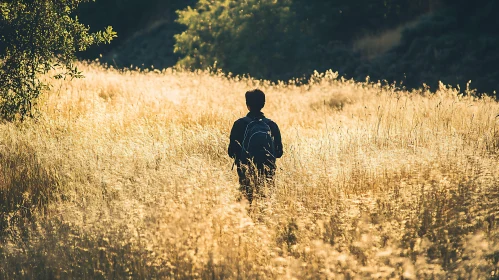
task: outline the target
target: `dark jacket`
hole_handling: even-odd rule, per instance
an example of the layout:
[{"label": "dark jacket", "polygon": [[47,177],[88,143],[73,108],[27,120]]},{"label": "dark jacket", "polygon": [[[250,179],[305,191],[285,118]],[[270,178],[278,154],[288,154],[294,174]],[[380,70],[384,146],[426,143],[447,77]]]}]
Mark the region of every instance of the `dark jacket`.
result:
[{"label": "dark jacket", "polygon": [[[232,158],[234,158],[236,163],[239,164],[239,158],[241,154],[241,144],[243,140],[245,131],[248,123],[243,117],[234,122],[230,135],[230,141],[228,149],[228,155]],[[280,131],[276,123],[271,120],[269,120],[268,124],[271,130],[271,134],[274,139],[275,151],[275,157],[280,158],[283,154],[283,148],[281,136]],[[261,118],[266,118],[262,112],[248,112],[247,117],[254,119]]]}]

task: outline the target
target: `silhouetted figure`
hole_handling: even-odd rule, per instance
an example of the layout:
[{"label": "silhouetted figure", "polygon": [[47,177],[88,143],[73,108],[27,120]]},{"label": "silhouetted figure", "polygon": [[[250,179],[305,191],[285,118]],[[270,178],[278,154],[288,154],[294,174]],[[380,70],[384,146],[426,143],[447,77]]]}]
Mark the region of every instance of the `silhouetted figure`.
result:
[{"label": "silhouetted figure", "polygon": [[261,110],[265,104],[265,95],[259,88],[245,93],[247,107],[249,112],[246,116],[235,121],[231,131],[228,153],[231,158],[234,158],[238,173],[241,193],[246,197],[251,205],[254,193],[259,191],[262,185],[268,183],[273,183],[273,178],[276,168],[276,158],[280,158],[283,153],[283,148],[280,131],[277,124],[271,120],[265,117]]}]

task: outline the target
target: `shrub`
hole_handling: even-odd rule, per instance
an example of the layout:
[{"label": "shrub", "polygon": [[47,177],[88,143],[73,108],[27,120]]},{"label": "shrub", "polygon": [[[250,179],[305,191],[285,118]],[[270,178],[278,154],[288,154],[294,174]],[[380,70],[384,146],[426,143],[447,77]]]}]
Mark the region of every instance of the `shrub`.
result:
[{"label": "shrub", "polygon": [[291,1],[252,0],[244,1],[215,1],[200,0],[194,8],[189,7],[182,11],[178,11],[179,17],[178,22],[186,26],[188,30],[175,36],[176,42],[174,51],[185,56],[177,63],[181,66],[189,68],[197,68],[218,67],[237,74],[244,74],[249,73],[257,77],[274,78],[293,71],[298,63],[289,57],[300,59],[302,57],[294,55],[303,47],[302,40],[299,30],[293,22],[293,13],[290,8]]}]

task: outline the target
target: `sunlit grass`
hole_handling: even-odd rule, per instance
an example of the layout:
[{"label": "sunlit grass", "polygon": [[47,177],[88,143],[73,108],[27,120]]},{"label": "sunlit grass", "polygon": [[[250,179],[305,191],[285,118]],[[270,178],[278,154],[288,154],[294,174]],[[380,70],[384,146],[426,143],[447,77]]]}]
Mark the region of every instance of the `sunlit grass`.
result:
[{"label": "sunlit grass", "polygon": [[[42,118],[25,124],[0,124],[0,177],[1,221],[0,274],[2,278],[88,278],[178,278],[183,279],[216,278],[309,278],[313,279],[364,278],[498,278],[499,236],[497,221],[499,214],[499,104],[488,97],[478,98],[469,93],[464,95],[443,86],[435,94],[424,91],[407,92],[373,83],[357,83],[339,78],[332,72],[314,75],[307,85],[276,84],[244,78],[228,78],[220,74],[166,70],[142,72],[105,69],[95,65],[82,65],[86,79],[57,82],[40,103]],[[229,131],[234,121],[245,114],[244,92],[257,86],[267,94],[267,103],[264,112],[280,126],[286,152],[279,162],[276,186],[265,199],[257,200],[253,207],[238,202],[237,177],[226,152]]]}]

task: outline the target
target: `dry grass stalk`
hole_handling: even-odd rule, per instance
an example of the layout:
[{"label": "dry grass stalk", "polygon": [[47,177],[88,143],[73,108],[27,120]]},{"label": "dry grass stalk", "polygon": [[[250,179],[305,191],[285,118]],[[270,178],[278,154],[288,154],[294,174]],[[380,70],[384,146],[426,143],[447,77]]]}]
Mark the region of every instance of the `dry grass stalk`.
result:
[{"label": "dry grass stalk", "polygon": [[[0,263],[0,278],[66,279],[71,278],[177,278],[184,279],[297,278],[326,279],[395,278],[498,278],[499,234],[497,222],[499,215],[499,104],[491,99],[459,94],[454,90],[443,87],[434,95],[423,91],[406,92],[375,84],[364,84],[340,79],[332,72],[314,75],[309,85],[277,84],[202,72],[192,73],[172,70],[149,72],[106,70],[96,65],[82,65],[86,79],[58,82],[42,101],[43,118],[30,124],[0,124],[0,197],[2,201]],[[245,113],[243,92],[256,86],[267,92],[268,102],[264,111],[281,126],[286,154],[280,162],[276,187],[267,198],[251,209],[237,202],[237,180],[226,152],[229,130],[234,120]]]}]

